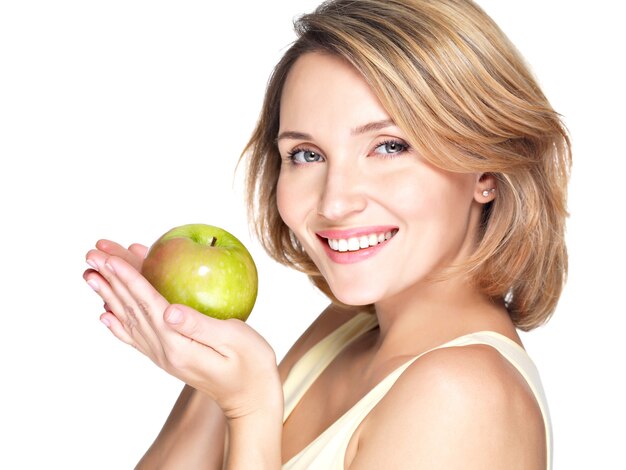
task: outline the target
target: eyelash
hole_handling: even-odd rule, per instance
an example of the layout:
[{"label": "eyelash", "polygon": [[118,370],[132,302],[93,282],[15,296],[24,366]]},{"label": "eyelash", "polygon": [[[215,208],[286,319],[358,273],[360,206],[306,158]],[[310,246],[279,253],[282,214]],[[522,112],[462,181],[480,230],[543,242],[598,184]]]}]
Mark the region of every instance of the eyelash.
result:
[{"label": "eyelash", "polygon": [[[401,140],[397,139],[390,139],[377,143],[374,147],[374,151],[380,147],[393,144],[400,146],[402,149],[397,152],[393,153],[386,154],[382,153],[377,153],[376,155],[383,158],[394,158],[401,154],[405,153],[411,150],[411,148],[408,144]],[[311,152],[317,154],[321,156],[322,155],[318,152],[313,151],[304,147],[296,147],[287,154],[288,160],[297,165],[302,165],[306,163],[296,162],[295,157],[298,153],[303,152]]]},{"label": "eyelash", "polygon": [[382,156],[384,158],[394,158],[399,155],[407,152],[410,150],[410,146],[402,140],[396,139],[390,139],[379,143],[373,148],[376,149],[380,147],[392,144],[399,145],[402,149],[394,153],[388,154],[378,154],[378,156]]}]

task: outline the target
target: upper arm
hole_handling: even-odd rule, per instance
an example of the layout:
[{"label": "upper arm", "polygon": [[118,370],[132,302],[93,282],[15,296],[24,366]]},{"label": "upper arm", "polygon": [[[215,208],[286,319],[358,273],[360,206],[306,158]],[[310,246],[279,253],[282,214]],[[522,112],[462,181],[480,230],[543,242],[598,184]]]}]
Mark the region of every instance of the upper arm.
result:
[{"label": "upper arm", "polygon": [[489,468],[526,469],[545,469],[546,455],[544,426],[540,410],[532,392],[518,371],[495,350],[487,346],[467,346],[433,351],[413,363],[365,420],[358,436],[358,448],[347,468],[354,470],[383,468],[422,469],[445,468],[482,469]]}]

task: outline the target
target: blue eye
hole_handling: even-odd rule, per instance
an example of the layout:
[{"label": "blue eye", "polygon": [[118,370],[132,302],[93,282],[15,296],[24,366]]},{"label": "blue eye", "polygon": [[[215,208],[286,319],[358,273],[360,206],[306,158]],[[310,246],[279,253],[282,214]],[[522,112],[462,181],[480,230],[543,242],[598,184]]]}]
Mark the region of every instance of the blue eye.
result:
[{"label": "blue eye", "polygon": [[313,163],[321,161],[322,155],[316,152],[308,150],[300,149],[295,149],[289,153],[289,158],[294,162],[299,164],[306,163]]},{"label": "blue eye", "polygon": [[404,152],[408,150],[408,145],[400,141],[396,140],[392,140],[381,143],[377,146],[374,151],[375,153],[383,155],[390,155],[399,154]]}]

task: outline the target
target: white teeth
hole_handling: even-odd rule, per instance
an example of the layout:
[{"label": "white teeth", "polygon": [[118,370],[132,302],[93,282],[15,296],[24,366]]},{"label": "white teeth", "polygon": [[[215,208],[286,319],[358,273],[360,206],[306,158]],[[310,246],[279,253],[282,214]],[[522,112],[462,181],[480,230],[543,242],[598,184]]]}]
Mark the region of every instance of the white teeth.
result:
[{"label": "white teeth", "polygon": [[359,239],[355,238],[352,238],[348,239],[348,250],[351,251],[355,251],[359,250],[360,246],[359,243]]},{"label": "white teeth", "polygon": [[374,233],[357,237],[353,237],[346,239],[328,239],[328,246],[334,251],[344,252],[349,251],[356,251],[380,244],[389,239],[396,233],[390,231],[389,232],[376,234]]},{"label": "white teeth", "polygon": [[369,237],[367,236],[361,236],[359,239],[359,248],[368,248],[369,246]]}]

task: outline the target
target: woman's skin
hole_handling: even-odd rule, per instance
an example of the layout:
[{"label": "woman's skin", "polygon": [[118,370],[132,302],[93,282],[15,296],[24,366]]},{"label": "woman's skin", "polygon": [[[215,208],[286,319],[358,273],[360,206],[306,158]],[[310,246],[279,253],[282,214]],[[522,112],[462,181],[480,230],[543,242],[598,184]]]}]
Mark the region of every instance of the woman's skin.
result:
[{"label": "woman's skin", "polygon": [[[86,256],[93,268],[84,275],[109,306],[102,318],[117,338],[136,347],[166,371],[188,384],[157,440],[143,461],[175,465],[183,462],[185,445],[194,449],[186,467],[200,468],[210,456],[221,453],[224,429],[228,429],[227,463],[230,468],[278,468],[313,440],[384,377],[408,359],[459,336],[482,330],[493,330],[521,343],[504,306],[488,299],[461,274],[439,281],[431,280],[441,269],[466,258],[473,250],[482,208],[498,194],[493,176],[479,173],[455,174],[435,168],[414,151],[359,74],[340,58],[311,52],[295,62],[282,93],[278,142],[282,163],[278,187],[279,213],[323,274],[337,299],[349,305],[374,304],[380,327],[347,346],[314,383],[282,428],[282,394],[280,385],[291,367],[309,348],[355,314],[331,305],[307,330],[277,367],[271,347],[256,333],[242,322],[213,320],[183,306],[170,306],[137,272],[143,252],[135,246],[128,250],[103,240]],[[525,379],[498,352],[488,346],[474,345],[433,351],[413,363],[356,430],[346,452],[345,469],[411,468],[518,469],[545,469],[546,450],[542,415]],[[330,250],[328,239],[337,240],[391,233],[391,239],[362,251]],[[169,319],[175,309],[182,315],[179,324]]]},{"label": "woman's skin", "polygon": [[[216,452],[223,448],[222,432],[214,413],[213,401],[222,411],[229,437],[225,468],[247,468],[272,469],[280,467],[280,449],[282,426],[283,395],[274,352],[264,339],[245,323],[237,320],[218,320],[204,315],[184,305],[170,305],[139,273],[131,252],[112,255],[106,246],[111,242],[101,241],[96,248],[87,253],[87,262],[93,268],[85,273],[85,278],[104,300],[107,310],[100,318],[118,339],[136,348],[163,369],[211,399],[192,400],[192,406],[188,407],[181,403],[186,416],[170,416],[171,422],[185,428],[190,421],[191,441],[202,442],[207,426],[213,427],[218,431]],[[179,449],[152,448],[158,462],[158,453],[165,453],[171,468],[181,468],[182,463],[171,457],[172,453],[182,455]],[[162,441],[171,443],[173,439],[186,440],[168,430]],[[189,414],[195,410],[208,418],[204,424]],[[183,456],[185,464],[205,466],[205,462],[190,463],[188,456]],[[178,402],[184,402],[182,395]]]},{"label": "woman's skin", "polygon": [[[282,218],[296,235],[341,302],[353,305],[375,303],[380,328],[349,346],[310,389],[284,426],[283,459],[288,459],[316,437],[386,375],[409,358],[463,334],[484,330],[496,331],[520,343],[505,307],[494,304],[461,276],[434,283],[428,278],[445,267],[464,259],[472,252],[483,205],[497,196],[497,191],[483,197],[483,191],[495,188],[494,176],[479,174],[455,174],[435,168],[414,152],[360,75],[340,58],[313,52],[300,58],[290,73],[282,95],[278,146],[283,159],[278,186],[278,206]],[[545,464],[543,426],[537,405],[519,374],[494,350],[483,345],[436,351],[415,362],[354,434],[346,456],[347,468],[399,468],[407,468],[407,462],[438,462],[418,468],[475,468],[511,468],[542,468]],[[346,238],[389,230],[396,235],[376,248],[372,255],[359,252],[329,252],[327,238]],[[399,429],[420,439],[397,439]]]}]

